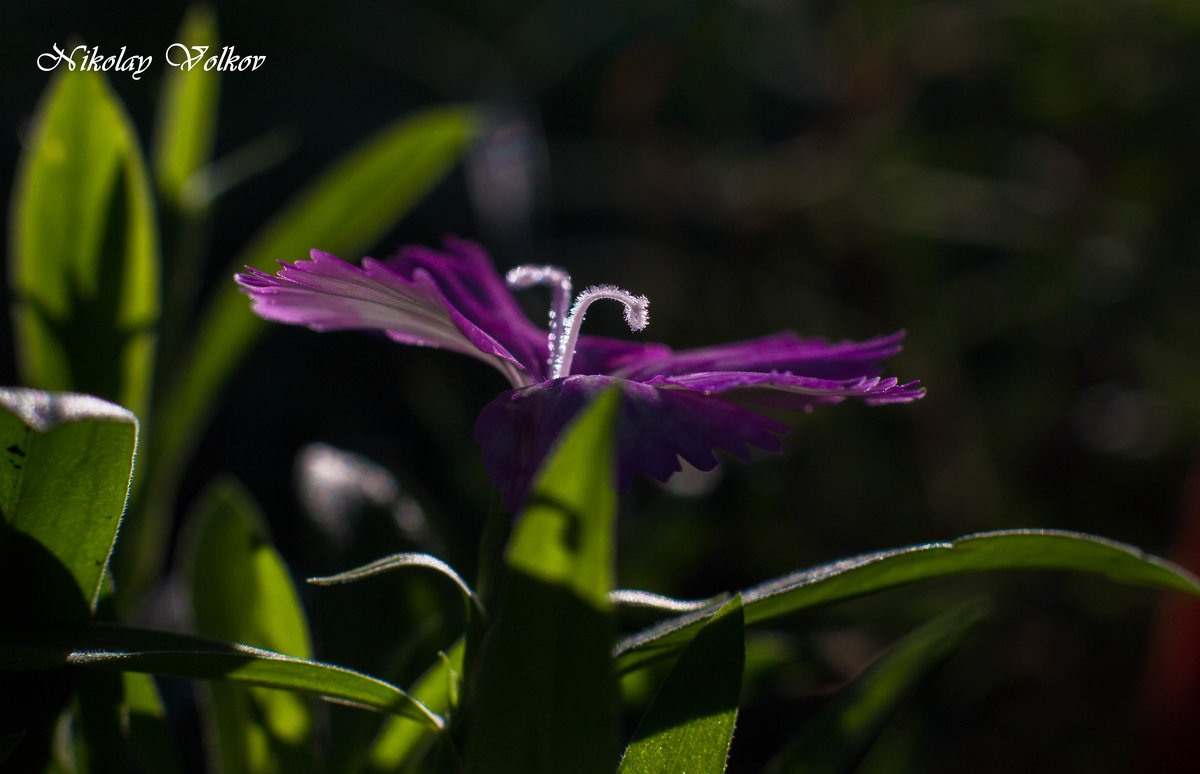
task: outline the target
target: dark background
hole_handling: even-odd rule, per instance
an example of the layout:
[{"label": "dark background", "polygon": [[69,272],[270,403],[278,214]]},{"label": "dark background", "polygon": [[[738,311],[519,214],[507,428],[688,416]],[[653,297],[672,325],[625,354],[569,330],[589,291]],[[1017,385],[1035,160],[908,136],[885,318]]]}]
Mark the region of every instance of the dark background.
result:
[{"label": "dark background", "polygon": [[[230,281],[225,267],[252,233],[310,177],[391,120],[419,107],[462,101],[485,105],[496,130],[373,254],[458,233],[485,243],[503,270],[518,263],[554,263],[570,270],[578,286],[608,281],[650,297],[654,321],[644,335],[683,348],[790,330],[842,340],[908,329],[906,347],[885,372],[925,383],[930,394],[917,404],[877,408],[846,404],[796,418],[783,455],[724,465],[704,497],[681,497],[643,480],[623,500],[619,583],[681,596],[702,596],[847,555],[1014,526],[1088,531],[1185,559],[1187,518],[1200,523],[1200,494],[1186,495],[1200,436],[1200,182],[1200,6],[1188,0],[995,2],[699,2],[521,1],[372,4],[351,1],[218,6],[222,43],[268,58],[259,72],[224,76],[216,151],[220,157],[270,134],[291,151],[269,170],[230,191],[216,206],[204,276],[212,285]],[[1184,607],[1155,624],[1160,596],[1093,578],[1034,573],[960,579],[901,590],[803,617],[763,645],[764,678],[747,682],[758,703],[741,716],[730,771],[753,771],[826,692],[897,636],[974,592],[994,598],[993,617],[889,725],[864,771],[1192,771],[1176,742],[1195,735],[1196,665]],[[299,577],[406,548],[394,530],[334,557],[295,493],[294,456],[304,444],[321,440],[381,463],[422,506],[451,564],[469,570],[490,493],[471,432],[476,412],[506,384],[476,362],[354,333],[322,334],[274,325],[228,387],[179,497],[180,514],[214,475],[230,471],[260,499],[282,551]],[[5,5],[0,50],[0,172],[11,181],[25,126],[48,79],[34,60],[73,34],[111,54],[123,46],[156,59],[142,80],[109,74],[145,142],[183,6],[47,2]],[[306,590],[320,657],[377,669],[390,643],[339,640],[335,592]],[[15,384],[9,320],[0,321],[0,378]],[[597,309],[587,329],[626,337],[615,311]],[[421,618],[416,602],[397,612],[372,599],[396,628]]]}]

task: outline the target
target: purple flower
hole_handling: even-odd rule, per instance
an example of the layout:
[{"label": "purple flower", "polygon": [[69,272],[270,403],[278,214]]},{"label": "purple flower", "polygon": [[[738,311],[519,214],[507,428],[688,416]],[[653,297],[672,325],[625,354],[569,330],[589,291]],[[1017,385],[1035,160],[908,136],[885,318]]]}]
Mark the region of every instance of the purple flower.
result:
[{"label": "purple flower", "polygon": [[[611,286],[589,287],[572,301],[570,279],[560,268],[519,266],[502,279],[484,249],[471,242],[447,238],[444,252],[409,246],[388,262],[365,258],[360,269],[320,250],[272,275],[252,268],[235,277],[261,317],[322,330],[377,329],[398,342],[444,348],[480,359],[498,369],[513,386],[483,408],[475,426],[486,469],[510,512],[519,510],[536,471],[565,424],[590,400],[610,386],[619,386],[624,399],[619,438],[618,486],[625,489],[635,472],[663,481],[680,469],[679,458],[704,471],[716,466],[715,449],[722,448],[747,461],[750,447],[776,451],[787,426],[759,412],[765,410],[810,410],[815,405],[856,398],[872,403],[908,402],[925,394],[919,383],[879,377],[879,362],[899,351],[902,332],[861,342],[836,343],[784,333],[736,343],[676,352],[664,345],[577,335],[588,305],[606,298],[624,304],[631,329],[640,330],[648,324],[648,300]],[[549,284],[552,292],[549,332],[531,323],[509,290]]]}]

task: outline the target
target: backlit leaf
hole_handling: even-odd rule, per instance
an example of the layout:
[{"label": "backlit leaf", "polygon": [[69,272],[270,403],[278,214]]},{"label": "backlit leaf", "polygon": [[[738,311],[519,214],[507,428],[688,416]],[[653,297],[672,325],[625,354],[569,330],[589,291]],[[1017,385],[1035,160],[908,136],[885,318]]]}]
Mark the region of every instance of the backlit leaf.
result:
[{"label": "backlit leaf", "polygon": [[[854,557],[775,579],[742,592],[747,625],[814,607],[928,579],[952,575],[1002,569],[1053,569],[1092,573],[1121,582],[1200,594],[1200,582],[1186,570],[1165,560],[1147,554],[1131,546],[1086,534],[1044,530],[1014,530],[970,535],[951,542],[920,545]],[[692,637],[706,614],[700,611],[672,618],[627,639],[618,646],[619,668],[622,672],[675,651]]]},{"label": "backlit leaf", "polygon": [[741,599],[736,596],[707,620],[680,657],[641,721],[621,761],[619,774],[675,774],[680,771],[699,774],[719,774],[724,771],[737,717],[745,655],[744,621]]},{"label": "backlit leaf", "polygon": [[485,641],[479,678],[468,720],[467,773],[560,774],[564,772],[611,774],[617,762],[617,689],[610,652],[613,625],[608,597],[613,579],[613,533],[616,505],[614,486],[614,431],[619,403],[616,391],[603,394],[569,426],[535,482],[529,506],[517,520],[505,557],[507,574],[495,621]]},{"label": "backlit leaf", "polygon": [[[212,486],[196,510],[189,560],[192,604],[197,633],[217,639],[246,644],[306,659],[312,657],[307,623],[296,592],[283,561],[272,546],[266,525],[248,494],[232,481],[225,479]],[[213,683],[206,708],[209,731],[213,734],[223,773],[276,771],[281,764],[290,772],[312,768],[313,717],[306,698],[290,692]]]},{"label": "backlit leaf", "polygon": [[121,626],[76,624],[70,625],[27,627],[20,631],[0,630],[0,670],[44,670],[67,666],[136,672],[208,680],[225,680],[243,684],[296,691],[415,719],[440,732],[444,725],[442,719],[400,689],[388,683],[345,668],[242,645],[186,635]]},{"label": "backlit leaf", "polygon": [[105,570],[126,504],[138,435],[138,423],[133,414],[119,406],[88,395],[44,392],[25,388],[0,388],[0,514],[4,520],[0,539],[0,565],[7,590],[5,604],[9,617],[37,620],[76,621],[86,620],[95,608]]},{"label": "backlit leaf", "polygon": [[158,239],[153,200],[143,158],[132,125],[105,78],[96,72],[59,70],[36,112],[30,140],[21,158],[14,195],[9,276],[15,298],[14,315],[18,362],[24,383],[41,389],[86,392],[120,403],[142,417],[148,412],[160,294]]}]

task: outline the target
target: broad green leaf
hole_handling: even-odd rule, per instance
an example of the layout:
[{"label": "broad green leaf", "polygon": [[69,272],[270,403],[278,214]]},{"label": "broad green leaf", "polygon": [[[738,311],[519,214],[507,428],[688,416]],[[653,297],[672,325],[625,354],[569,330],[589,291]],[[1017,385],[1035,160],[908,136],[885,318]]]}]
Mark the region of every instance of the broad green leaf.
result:
[{"label": "broad green leaf", "polygon": [[[1070,570],[1096,574],[1121,582],[1200,594],[1200,582],[1185,569],[1128,545],[1086,534],[1045,530],[1013,530],[970,535],[951,542],[922,545],[859,556],[779,578],[743,592],[747,625],[824,604],[835,602],[923,580],[952,575],[1002,569],[1041,569]],[[634,669],[649,660],[674,652],[693,636],[705,614],[695,613],[672,618],[625,640],[618,647],[619,672]]]},{"label": "broad green leaf", "polygon": [[14,195],[10,281],[15,296],[14,317],[18,360],[23,382],[42,389],[86,392],[121,403],[139,416],[147,414],[154,356],[154,330],[159,314],[159,249],[153,201],[141,150],[127,115],[101,73],[62,70],[55,76],[35,115],[31,139],[21,158]]},{"label": "broad green leaf", "polygon": [[95,608],[105,571],[126,503],[138,435],[138,423],[133,414],[123,408],[88,395],[43,392],[24,388],[0,388],[0,497],[0,564],[8,592],[5,596],[8,614],[34,620],[79,621],[87,619]]},{"label": "broad green leaf", "polygon": [[850,771],[879,733],[900,702],[937,666],[953,653],[967,632],[985,616],[984,605],[973,602],[942,615],[909,634],[886,651],[861,674],[839,692],[805,727],[798,738],[769,767],[770,774],[833,774]]},{"label": "broad green leaf", "polygon": [[736,596],[707,620],[681,655],[661,689],[642,719],[621,761],[618,774],[675,774],[682,772],[701,774],[719,774],[724,771],[737,717],[745,655],[744,620],[741,598]]},{"label": "broad green leaf", "polygon": [[[260,647],[304,659],[312,658],[307,624],[288,571],[271,543],[265,522],[248,494],[230,479],[213,484],[196,511],[189,557],[190,587],[196,630],[199,635]],[[210,686],[210,700],[205,707],[209,728],[214,737],[221,771],[231,774],[242,772],[299,771],[312,766],[313,717],[305,697],[290,692],[217,683]]]},{"label": "broad green leaf", "polygon": [[[436,737],[428,727],[402,717],[389,717],[367,752],[363,770],[380,774],[399,771],[403,767],[407,770],[413,770]],[[410,690],[411,695],[435,713],[445,715],[451,711],[463,671],[464,642],[460,639],[443,658],[439,658],[417,681]]]},{"label": "broad green leaf", "polygon": [[444,726],[442,719],[400,689],[388,683],[348,669],[244,645],[179,634],[112,625],[73,625],[26,627],[19,631],[0,630],[0,670],[26,671],[52,669],[66,666],[139,672],[178,677],[232,681],[243,685],[275,688],[304,693],[416,719],[439,732]]},{"label": "broad green leaf", "polygon": [[611,774],[617,759],[617,689],[609,646],[614,628],[608,598],[613,576],[613,536],[616,502],[614,487],[614,434],[619,395],[611,390],[600,397],[569,426],[534,484],[530,504],[517,521],[505,557],[507,574],[494,623],[485,641],[473,703],[469,707],[466,773],[560,774],[564,772]]},{"label": "broad green leaf", "polygon": [[[311,248],[319,248],[353,260],[399,222],[428,190],[449,171],[475,134],[476,113],[468,108],[431,109],[400,120],[343,158],[301,192],[265,226],[229,267],[227,277],[249,264],[270,271],[278,260],[292,261],[306,257]],[[151,463],[144,508],[146,514],[124,538],[121,559],[124,583],[136,592],[158,573],[170,527],[165,514],[180,473],[224,382],[264,327],[250,311],[250,304],[231,279],[209,301],[201,317],[188,360],[180,365],[179,376],[158,398],[155,431],[150,441]]]},{"label": "broad green leaf", "polygon": [[[167,67],[163,76],[154,139],[153,164],[157,188],[164,201],[177,211],[188,211],[206,206],[208,195],[205,179],[211,158],[216,125],[220,80],[219,71],[196,66],[192,68]],[[207,46],[206,56],[219,53],[215,10],[205,5],[194,5],[189,9],[173,42],[189,47]],[[175,61],[184,55],[176,47]]]}]

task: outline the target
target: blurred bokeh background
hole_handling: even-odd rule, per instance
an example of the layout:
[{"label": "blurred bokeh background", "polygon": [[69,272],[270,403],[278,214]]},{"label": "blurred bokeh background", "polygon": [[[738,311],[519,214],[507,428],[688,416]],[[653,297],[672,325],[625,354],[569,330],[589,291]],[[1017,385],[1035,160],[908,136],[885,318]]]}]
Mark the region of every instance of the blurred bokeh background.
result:
[{"label": "blurred bokeh background", "polygon": [[[703,596],[844,556],[993,529],[1028,527],[1089,531],[1200,564],[1200,5],[1188,0],[991,0],[969,3],[880,0],[516,0],[376,3],[295,1],[286,5],[218,5],[222,43],[268,58],[260,71],[227,74],[222,83],[217,157],[257,144],[274,162],[218,202],[202,274],[208,284],[231,282],[223,268],[252,232],[309,177],[389,121],[421,106],[466,102],[483,106],[490,122],[474,152],[372,254],[454,233],[483,242],[501,266],[547,262],[568,268],[579,286],[607,281],[649,296],[655,315],[646,336],[683,348],[789,330],[843,340],[907,329],[906,351],[887,364],[887,374],[924,381],[930,394],[913,406],[826,408],[796,419],[783,453],[660,486],[642,480],[623,500],[619,583],[679,596]],[[1015,772],[1189,771],[1200,723],[1200,630],[1187,605],[1092,578],[1033,572],[936,582],[825,610],[760,637],[729,771],[756,772],[816,704],[888,643],[954,602],[982,593],[995,600],[992,619],[901,711],[864,762],[862,771]],[[180,515],[214,475],[233,473],[261,502],[281,550],[299,577],[330,572],[423,542],[468,573],[491,494],[473,437],[474,415],[506,384],[478,363],[354,333],[322,334],[275,325],[227,387],[178,499]],[[28,120],[48,79],[34,59],[74,35],[105,50],[156,55],[143,80],[109,74],[144,139],[152,125],[164,50],[173,40],[183,7],[54,2],[6,4],[0,50],[0,173],[10,182]],[[428,622],[433,596],[381,587],[304,590],[320,657],[379,673],[399,658],[391,646]],[[303,487],[314,441],[356,453],[378,465],[375,505],[335,505],[331,528]],[[9,319],[0,320],[0,379],[15,382]],[[615,310],[596,309],[587,330],[628,337]],[[530,293],[530,315],[540,320],[542,298]]]}]

